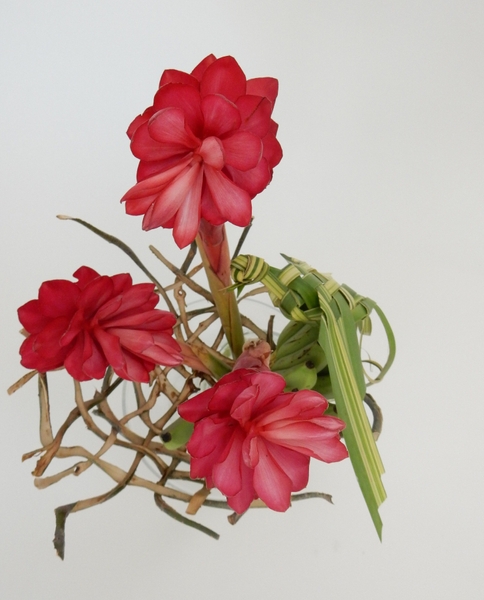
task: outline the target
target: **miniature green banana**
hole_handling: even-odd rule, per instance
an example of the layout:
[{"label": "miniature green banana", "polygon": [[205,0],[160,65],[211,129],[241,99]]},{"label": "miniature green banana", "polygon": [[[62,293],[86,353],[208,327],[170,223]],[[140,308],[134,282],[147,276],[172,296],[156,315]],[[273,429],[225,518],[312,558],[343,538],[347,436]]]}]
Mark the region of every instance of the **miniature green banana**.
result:
[{"label": "miniature green banana", "polygon": [[[316,382],[314,376],[328,364],[323,350],[317,341],[319,330],[317,323],[303,323],[291,321],[284,329],[279,337],[276,349],[271,362],[271,369],[283,375],[288,383],[289,388],[309,389],[307,383],[301,386],[295,383],[294,385],[289,383],[289,378],[293,381],[291,377],[291,371],[300,369],[303,366],[308,369],[311,375],[307,381],[314,381],[313,386]],[[294,376],[297,381],[302,376],[298,374]],[[288,329],[291,335],[287,334]]]},{"label": "miniature green banana", "polygon": [[318,342],[315,342],[305,356],[306,365],[311,362],[313,369],[318,373],[328,366],[328,362],[324,351]]},{"label": "miniature green banana", "polygon": [[308,367],[304,362],[295,368],[293,369],[276,371],[286,379],[286,391],[295,391],[303,389],[312,389],[317,380],[317,373],[314,367]]},{"label": "miniature green banana", "polygon": [[322,374],[318,374],[316,382],[312,389],[318,392],[322,395],[329,400],[334,398],[334,394],[328,370],[324,370]]},{"label": "miniature green banana", "polygon": [[312,346],[316,341],[318,336],[318,328],[316,323],[304,323],[292,321],[283,329],[278,339],[276,349],[271,360],[273,364],[277,363],[279,369],[285,369],[290,367],[303,361],[302,356],[309,351]]},{"label": "miniature green banana", "polygon": [[284,328],[278,337],[278,345],[282,346],[290,339],[296,336],[300,335],[302,323],[295,321],[290,321]]},{"label": "miniature green banana", "polygon": [[184,445],[188,442],[193,432],[194,424],[186,421],[181,418],[177,418],[169,427],[165,429],[161,435],[161,438],[165,447],[170,450],[175,450]]},{"label": "miniature green banana", "polygon": [[271,369],[275,371],[284,370],[296,367],[310,359],[309,355],[313,347],[318,342],[311,342],[298,350],[290,354],[281,357],[277,351],[274,353],[271,363]]},{"label": "miniature green banana", "polygon": [[277,344],[277,348],[276,353],[278,358],[282,358],[296,353],[309,347],[317,340],[318,334],[318,328],[316,323],[297,323],[298,327],[297,328],[291,327],[291,337],[283,336],[282,335],[285,331],[282,332]]}]

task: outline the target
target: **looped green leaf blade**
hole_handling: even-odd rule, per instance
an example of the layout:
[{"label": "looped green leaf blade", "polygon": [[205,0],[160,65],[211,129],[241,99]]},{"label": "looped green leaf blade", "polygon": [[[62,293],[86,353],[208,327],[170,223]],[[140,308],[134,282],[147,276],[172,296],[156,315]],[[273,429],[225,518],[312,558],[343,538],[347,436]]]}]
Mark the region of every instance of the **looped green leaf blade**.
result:
[{"label": "looped green leaf blade", "polygon": [[[363,404],[366,388],[365,377],[358,338],[358,332],[367,335],[371,333],[370,313],[375,310],[383,325],[389,343],[389,355],[377,378],[368,384],[381,380],[392,364],[395,354],[395,340],[390,325],[384,314],[374,301],[358,294],[346,285],[340,285],[328,274],[320,273],[306,263],[283,255],[289,265],[280,271],[270,266],[261,279],[267,288],[273,302],[288,319],[298,322],[319,322],[319,334],[318,341],[327,358],[332,390],[339,416],[345,421],[346,427],[343,434],[354,470],[374,524],[381,539],[382,523],[378,509],[387,496],[381,480],[384,469]],[[239,264],[232,267],[239,270],[246,264],[255,261],[253,257],[238,256]],[[249,277],[244,279],[244,285],[251,282]]]}]

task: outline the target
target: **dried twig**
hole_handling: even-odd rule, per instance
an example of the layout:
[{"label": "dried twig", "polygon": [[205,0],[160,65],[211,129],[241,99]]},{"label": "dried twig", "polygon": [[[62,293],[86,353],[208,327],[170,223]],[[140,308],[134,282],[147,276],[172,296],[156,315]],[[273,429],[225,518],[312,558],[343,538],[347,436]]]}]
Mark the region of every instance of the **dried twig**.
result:
[{"label": "dried twig", "polygon": [[232,260],[236,257],[237,257],[240,252],[243,245],[251,228],[252,227],[254,218],[252,218],[249,224],[244,229],[240,237],[233,255]]},{"label": "dried twig", "polygon": [[182,272],[186,274],[192,262],[196,255],[197,251],[197,245],[195,241],[191,243],[188,253],[180,269]]},{"label": "dried twig", "polygon": [[367,393],[363,399],[372,412],[373,418],[372,432],[374,437],[375,441],[377,441],[382,431],[383,421],[383,416],[382,412],[380,408],[374,399],[371,395]]},{"label": "dried twig", "polygon": [[162,263],[168,268],[185,284],[191,289],[195,292],[200,295],[213,304],[214,304],[212,296],[209,291],[204,288],[195,282],[191,279],[180,269],[176,267],[161,254],[154,246],[150,245],[149,248]]},{"label": "dried twig", "polygon": [[204,526],[181,515],[166,503],[163,499],[161,495],[155,493],[154,497],[156,505],[164,512],[171,517],[187,526],[194,528],[217,540],[221,537],[215,532]]},{"label": "dried twig", "polygon": [[131,248],[121,240],[101,230],[81,219],[71,217],[64,215],[56,215],[61,220],[72,220],[84,226],[106,241],[118,247],[129,256],[132,260],[147,276],[156,286],[159,292],[163,297],[170,311],[171,312],[176,315],[174,308],[169,299],[163,287],[160,283],[144,265]]}]

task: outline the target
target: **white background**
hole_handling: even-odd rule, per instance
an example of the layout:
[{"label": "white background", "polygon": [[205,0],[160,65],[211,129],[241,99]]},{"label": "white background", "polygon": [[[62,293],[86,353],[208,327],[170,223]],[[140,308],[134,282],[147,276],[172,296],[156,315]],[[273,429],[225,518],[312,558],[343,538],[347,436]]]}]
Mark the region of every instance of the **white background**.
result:
[{"label": "white background", "polygon": [[[280,93],[274,114],[285,155],[269,188],[253,201],[256,222],[245,249],[282,266],[278,251],[299,257],[379,302],[393,325],[399,346],[396,364],[374,394],[384,410],[385,422],[379,446],[387,471],[383,479],[389,496],[381,510],[384,522],[383,543],[376,536],[348,462],[334,465],[313,464],[310,488],[333,493],[335,506],[315,500],[297,504],[284,515],[254,510],[232,528],[223,513],[205,508],[197,517],[222,535],[218,542],[174,522],[156,508],[148,491],[131,488],[102,506],[70,516],[67,525],[66,560],[62,563],[53,551],[54,507],[109,489],[111,481],[93,469],[80,478],[38,492],[32,482],[33,461],[21,464],[21,454],[38,447],[36,386],[33,381],[13,397],[2,394],[0,420],[2,490],[0,498],[0,595],[6,599],[128,599],[132,598],[209,599],[281,598],[446,599],[483,597],[483,324],[484,4],[480,1],[380,1],[142,0],[65,2],[58,0],[3,0],[0,28],[0,166],[2,262],[1,390],[23,375],[17,352],[21,340],[15,309],[35,296],[42,280],[69,277],[82,263],[108,274],[130,270],[137,282],[144,278],[122,253],[73,223],[55,220],[58,213],[82,217],[128,241],[161,277],[166,277],[146,247],[153,242],[175,260],[181,260],[168,231],[142,232],[139,218],[126,216],[118,200],[135,181],[136,160],[131,156],[125,130],[132,119],[150,103],[164,68],[192,69],[207,53],[235,56],[248,77],[271,75],[280,79]],[[58,425],[73,403],[69,386],[52,401]]]}]

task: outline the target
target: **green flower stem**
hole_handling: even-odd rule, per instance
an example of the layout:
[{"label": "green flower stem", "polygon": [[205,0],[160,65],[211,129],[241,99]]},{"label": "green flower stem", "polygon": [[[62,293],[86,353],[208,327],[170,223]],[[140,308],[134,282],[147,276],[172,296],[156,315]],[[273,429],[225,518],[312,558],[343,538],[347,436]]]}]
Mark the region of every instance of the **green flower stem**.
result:
[{"label": "green flower stem", "polygon": [[241,319],[234,291],[226,289],[232,285],[230,266],[231,261],[226,233],[224,225],[214,226],[202,220],[200,232],[196,239],[215,305],[219,314],[226,337],[234,358],[238,357],[242,352],[244,341]]}]

